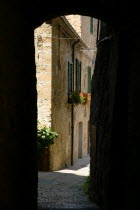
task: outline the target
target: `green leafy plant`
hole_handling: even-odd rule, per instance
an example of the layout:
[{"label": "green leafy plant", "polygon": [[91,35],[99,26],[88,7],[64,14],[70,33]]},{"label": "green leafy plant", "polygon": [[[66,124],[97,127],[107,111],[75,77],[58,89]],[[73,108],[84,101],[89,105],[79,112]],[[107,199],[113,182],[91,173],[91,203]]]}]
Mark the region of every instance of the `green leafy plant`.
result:
[{"label": "green leafy plant", "polygon": [[89,175],[86,179],[86,181],[83,185],[82,188],[85,193],[85,194],[89,196],[90,187],[91,179],[90,181],[90,177]]},{"label": "green leafy plant", "polygon": [[37,146],[38,158],[40,158],[49,147],[49,145],[50,145],[54,144],[54,140],[58,137],[58,134],[57,133],[53,131],[53,129],[49,127],[49,128],[45,126],[41,127],[40,128],[40,124],[38,121],[37,136]]},{"label": "green leafy plant", "polygon": [[87,196],[89,199],[90,200],[96,203],[98,203],[98,201],[96,197],[95,190],[94,192],[94,187],[93,183],[91,179],[91,178],[90,174],[89,177],[88,175],[85,182],[82,186],[82,188],[84,192]]}]

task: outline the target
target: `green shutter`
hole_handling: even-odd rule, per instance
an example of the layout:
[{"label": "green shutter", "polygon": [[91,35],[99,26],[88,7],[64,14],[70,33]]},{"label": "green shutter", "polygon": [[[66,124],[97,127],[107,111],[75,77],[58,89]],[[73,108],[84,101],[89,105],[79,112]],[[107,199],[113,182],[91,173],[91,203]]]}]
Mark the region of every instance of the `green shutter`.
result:
[{"label": "green shutter", "polygon": [[81,93],[81,82],[82,76],[81,78],[82,74],[81,76],[82,72],[82,65],[80,61],[79,64],[79,90]]},{"label": "green shutter", "polygon": [[76,89],[77,91],[81,91],[81,66],[82,68],[81,62],[78,61],[78,59],[76,59]]},{"label": "green shutter", "polygon": [[73,83],[72,80],[73,82],[72,74],[72,70],[73,66],[69,61],[68,63],[68,93],[71,94],[72,92],[72,87]]},{"label": "green shutter", "polygon": [[76,58],[76,89],[78,92],[79,86],[79,62]]},{"label": "green shutter", "polygon": [[93,18],[91,16],[90,21],[90,32],[93,33]]},{"label": "green shutter", "polygon": [[87,89],[88,93],[91,93],[91,67],[88,66],[87,71],[87,85],[88,85]]}]

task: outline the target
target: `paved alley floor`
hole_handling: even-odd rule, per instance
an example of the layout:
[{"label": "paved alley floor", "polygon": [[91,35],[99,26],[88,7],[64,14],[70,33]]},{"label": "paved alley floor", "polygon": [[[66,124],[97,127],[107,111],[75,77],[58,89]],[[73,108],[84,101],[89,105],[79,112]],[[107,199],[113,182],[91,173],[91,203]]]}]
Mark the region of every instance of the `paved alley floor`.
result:
[{"label": "paved alley floor", "polygon": [[52,209],[60,209],[58,210],[65,209],[78,209],[83,210],[81,209],[87,210],[85,209],[99,210],[99,209],[95,204],[90,201],[89,200],[83,191],[82,187],[86,180],[86,178],[89,174],[89,166],[90,158],[91,157],[87,156],[85,158],[81,159],[78,160],[74,166],[70,166],[69,168],[53,172],[39,172],[38,175],[39,180],[38,189],[38,208],[39,210]]}]

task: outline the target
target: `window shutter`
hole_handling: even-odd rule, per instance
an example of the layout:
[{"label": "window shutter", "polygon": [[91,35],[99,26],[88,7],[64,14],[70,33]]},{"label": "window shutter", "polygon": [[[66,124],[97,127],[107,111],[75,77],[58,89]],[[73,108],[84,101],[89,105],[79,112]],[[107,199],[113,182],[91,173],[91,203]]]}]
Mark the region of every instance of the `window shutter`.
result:
[{"label": "window shutter", "polygon": [[81,91],[81,66],[82,68],[81,62],[78,61],[78,59],[76,59],[76,89],[77,91]]},{"label": "window shutter", "polygon": [[93,33],[93,18],[91,16],[90,21],[90,32]]},{"label": "window shutter", "polygon": [[79,64],[79,90],[81,93],[81,86],[82,74],[82,65],[80,61]]},{"label": "window shutter", "polygon": [[76,89],[78,92],[79,86],[79,62],[76,58]]},{"label": "window shutter", "polygon": [[72,92],[72,84],[73,86],[72,77],[72,70],[73,66],[69,61],[68,63],[68,93],[71,94]]},{"label": "window shutter", "polygon": [[91,67],[88,66],[87,71],[87,89],[88,93],[91,93]]}]

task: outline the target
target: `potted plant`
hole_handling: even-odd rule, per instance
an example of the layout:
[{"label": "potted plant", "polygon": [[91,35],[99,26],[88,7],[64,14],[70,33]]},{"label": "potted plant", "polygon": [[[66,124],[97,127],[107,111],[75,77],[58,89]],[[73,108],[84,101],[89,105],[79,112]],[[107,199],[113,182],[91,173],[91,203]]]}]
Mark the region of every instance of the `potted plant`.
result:
[{"label": "potted plant", "polygon": [[52,130],[53,129],[49,127],[49,128],[45,126],[41,127],[39,122],[38,121],[37,136],[37,148],[38,162],[38,166],[39,170],[49,170],[49,146],[53,144],[54,144],[54,140],[58,137],[58,134]]}]

